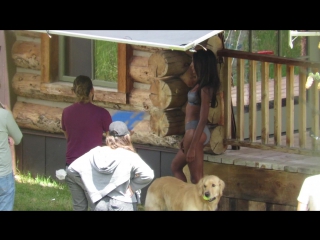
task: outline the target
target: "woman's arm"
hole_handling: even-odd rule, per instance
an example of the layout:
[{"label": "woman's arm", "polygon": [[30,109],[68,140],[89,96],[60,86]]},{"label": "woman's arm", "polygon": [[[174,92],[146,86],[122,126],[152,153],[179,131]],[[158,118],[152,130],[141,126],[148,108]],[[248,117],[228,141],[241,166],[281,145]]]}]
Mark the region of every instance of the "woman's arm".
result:
[{"label": "woman's arm", "polygon": [[132,178],[130,182],[130,187],[133,192],[137,192],[136,191],[145,187],[154,179],[154,172],[144,161],[137,153],[133,153],[137,155],[134,158],[132,170]]}]

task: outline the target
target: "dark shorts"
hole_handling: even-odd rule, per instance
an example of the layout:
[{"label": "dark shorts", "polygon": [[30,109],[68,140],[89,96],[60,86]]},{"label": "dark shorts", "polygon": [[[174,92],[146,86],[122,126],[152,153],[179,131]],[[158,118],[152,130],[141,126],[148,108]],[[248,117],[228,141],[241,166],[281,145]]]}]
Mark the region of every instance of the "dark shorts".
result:
[{"label": "dark shorts", "polygon": [[[190,129],[196,129],[197,126],[199,121],[198,120],[194,120],[189,122],[185,125],[185,131],[189,130]],[[207,137],[205,142],[204,143],[205,146],[210,140],[210,136],[211,136],[209,128],[206,126],[205,125],[204,132],[205,133]]]}]

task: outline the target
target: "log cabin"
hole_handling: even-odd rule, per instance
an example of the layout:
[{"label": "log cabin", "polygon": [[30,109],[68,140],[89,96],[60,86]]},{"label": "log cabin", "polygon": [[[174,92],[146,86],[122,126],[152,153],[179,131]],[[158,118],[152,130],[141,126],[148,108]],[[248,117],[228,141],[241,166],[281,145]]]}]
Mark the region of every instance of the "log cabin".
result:
[{"label": "log cabin", "polygon": [[[170,166],[184,133],[184,112],[188,90],[187,83],[192,76],[190,66],[192,55],[191,49],[203,46],[215,52],[219,59],[219,73],[222,84],[218,100],[218,107],[210,109],[208,120],[212,125],[210,142],[205,146],[204,167],[205,174],[215,174],[226,182],[225,192],[219,204],[219,211],[237,211],[241,210],[264,211],[291,211],[296,209],[298,194],[303,181],[307,176],[320,173],[319,152],[317,140],[310,135],[319,136],[319,97],[316,85],[306,90],[305,82],[308,71],[316,72],[320,66],[318,54],[306,60],[229,49],[225,48],[225,34],[224,30],[191,31],[192,40],[181,45],[169,44],[163,38],[161,43],[148,42],[148,34],[136,35],[139,31],[114,37],[107,32],[122,32],[99,30],[96,36],[83,34],[81,30],[74,31],[34,30],[1,30],[0,34],[1,92],[0,100],[8,105],[24,135],[22,143],[16,146],[17,163],[19,171],[25,173],[30,172],[32,176],[40,175],[55,178],[55,171],[65,167],[66,141],[59,126],[63,108],[73,103],[75,98],[71,91],[71,81],[64,80],[65,58],[63,45],[69,44],[70,52],[81,54],[85,49],[72,49],[77,39],[113,41],[117,43],[117,63],[118,73],[116,87],[95,84],[94,104],[106,108],[112,115],[118,111],[129,111],[144,112],[144,118],[134,126],[132,138],[137,151],[146,162],[155,170],[155,177],[171,175]],[[308,39],[310,43],[308,51],[313,53],[318,40]],[[270,77],[269,71],[271,64],[274,69],[274,75]],[[248,81],[245,81],[245,70],[248,66]],[[142,193],[143,204],[147,188]],[[236,86],[232,84],[236,77]],[[256,80],[260,72],[260,80]],[[184,171],[188,176],[188,168]],[[91,62],[85,66],[92,66]],[[297,68],[299,73],[295,74]]]}]

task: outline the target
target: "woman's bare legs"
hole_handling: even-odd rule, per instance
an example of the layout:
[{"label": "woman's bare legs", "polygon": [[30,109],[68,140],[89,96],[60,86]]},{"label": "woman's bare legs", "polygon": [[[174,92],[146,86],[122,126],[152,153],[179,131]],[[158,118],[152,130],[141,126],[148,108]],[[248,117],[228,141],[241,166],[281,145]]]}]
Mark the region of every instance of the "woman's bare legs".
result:
[{"label": "woman's bare legs", "polygon": [[186,158],[186,154],[188,150],[191,143],[194,131],[194,129],[191,129],[187,131],[186,132],[183,140],[184,152],[180,149],[179,150],[172,162],[171,167],[172,172],[174,176],[175,177],[187,183],[187,179],[183,171],[183,168],[188,164],[189,169],[190,173],[190,179],[192,183],[198,183],[198,182],[203,176],[203,159],[204,155],[203,150],[204,146],[203,143],[204,143],[206,139],[206,135],[203,133],[201,137],[199,142],[196,147],[196,155],[194,161],[187,163]]},{"label": "woman's bare legs", "polygon": [[183,171],[184,166],[187,165],[186,158],[186,157],[182,150],[180,148],[178,152],[176,155],[173,160],[171,164],[171,170],[173,174],[173,176],[185,182],[187,182],[187,179]]},{"label": "woman's bare legs", "polygon": [[203,164],[204,154],[203,150],[204,146],[203,144],[205,140],[205,137],[203,141],[202,142],[203,136],[204,135],[203,133],[199,143],[200,144],[197,144],[195,160],[189,163],[188,164],[189,169],[190,173],[190,179],[193,184],[197,184],[199,181],[203,176]]}]

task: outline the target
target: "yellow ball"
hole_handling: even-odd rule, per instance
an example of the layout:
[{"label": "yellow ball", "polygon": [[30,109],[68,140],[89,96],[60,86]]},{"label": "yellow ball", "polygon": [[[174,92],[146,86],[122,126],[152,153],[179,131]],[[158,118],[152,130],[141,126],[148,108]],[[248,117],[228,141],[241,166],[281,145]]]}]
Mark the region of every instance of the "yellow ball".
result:
[{"label": "yellow ball", "polygon": [[209,198],[204,195],[203,198],[203,199],[207,201],[208,200],[210,200],[210,198]]}]

